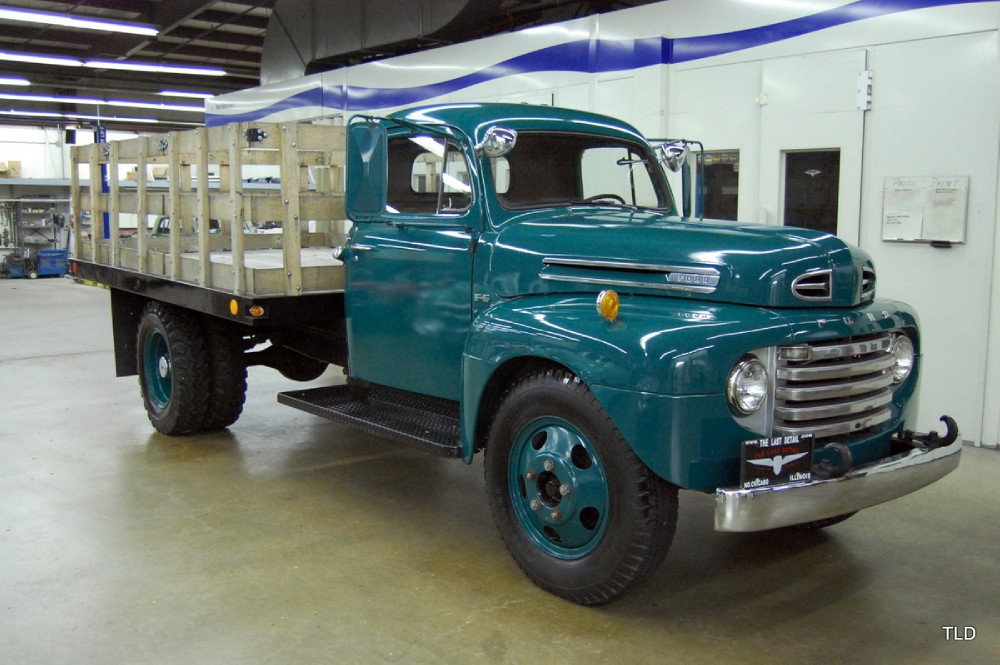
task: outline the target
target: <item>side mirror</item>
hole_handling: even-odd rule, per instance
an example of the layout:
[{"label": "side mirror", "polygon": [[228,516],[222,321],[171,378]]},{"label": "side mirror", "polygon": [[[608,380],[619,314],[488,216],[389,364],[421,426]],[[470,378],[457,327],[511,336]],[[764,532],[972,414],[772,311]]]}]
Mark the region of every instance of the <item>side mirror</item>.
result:
[{"label": "side mirror", "polygon": [[487,130],[482,141],[475,146],[475,150],[477,154],[484,154],[491,158],[498,158],[507,154],[514,148],[517,138],[517,132],[511,129],[495,126],[491,126]]},{"label": "side mirror", "polygon": [[348,216],[352,221],[365,221],[384,212],[386,207],[388,174],[387,161],[387,134],[384,126],[374,121],[358,121],[348,126],[346,197],[346,208]]},{"label": "side mirror", "polygon": [[679,171],[685,162],[687,155],[687,150],[683,145],[675,143],[666,143],[659,146],[660,158],[670,171],[675,173]]}]

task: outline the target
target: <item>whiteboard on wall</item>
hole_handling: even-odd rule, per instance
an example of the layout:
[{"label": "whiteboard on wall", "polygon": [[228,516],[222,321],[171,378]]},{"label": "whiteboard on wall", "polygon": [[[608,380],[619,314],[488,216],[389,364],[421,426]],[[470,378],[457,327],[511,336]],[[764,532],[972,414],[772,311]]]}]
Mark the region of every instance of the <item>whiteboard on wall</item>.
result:
[{"label": "whiteboard on wall", "polygon": [[882,238],[886,241],[919,242],[942,242],[963,243],[965,239],[969,184],[969,176],[933,176],[929,177],[888,177],[884,179],[882,230]]}]

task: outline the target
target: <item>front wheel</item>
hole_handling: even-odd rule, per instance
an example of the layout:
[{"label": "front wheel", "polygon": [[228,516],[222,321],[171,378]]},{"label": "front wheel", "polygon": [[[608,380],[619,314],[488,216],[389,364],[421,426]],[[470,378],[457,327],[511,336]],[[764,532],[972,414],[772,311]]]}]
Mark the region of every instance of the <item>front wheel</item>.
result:
[{"label": "front wheel", "polygon": [[544,589],[579,604],[596,605],[613,601],[646,579],[661,562],[671,545],[677,518],[677,488],[656,476],[634,453],[586,385],[569,371],[549,370],[525,376],[505,395],[487,440],[485,470],[488,497],[499,532],[516,562],[530,579]]}]

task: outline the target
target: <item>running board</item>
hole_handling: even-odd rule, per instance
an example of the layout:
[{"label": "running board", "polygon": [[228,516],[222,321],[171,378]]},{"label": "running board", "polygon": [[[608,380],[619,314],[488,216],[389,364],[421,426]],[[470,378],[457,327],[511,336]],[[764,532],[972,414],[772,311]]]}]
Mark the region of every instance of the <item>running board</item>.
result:
[{"label": "running board", "polygon": [[459,430],[459,402],[451,401],[373,384],[366,389],[343,385],[339,385],[278,393],[278,402],[335,421],[355,426],[370,433],[396,440],[444,457],[462,457]]}]

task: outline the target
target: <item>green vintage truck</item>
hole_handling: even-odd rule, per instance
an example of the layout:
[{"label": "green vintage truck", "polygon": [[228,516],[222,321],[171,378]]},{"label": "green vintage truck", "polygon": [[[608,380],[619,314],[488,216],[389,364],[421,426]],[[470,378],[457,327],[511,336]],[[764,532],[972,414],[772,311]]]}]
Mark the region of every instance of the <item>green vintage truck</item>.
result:
[{"label": "green vintage truck", "polygon": [[[876,297],[876,270],[867,254],[827,234],[802,229],[691,219],[671,192],[664,167],[677,168],[685,153],[677,143],[649,141],[624,122],[595,114],[529,105],[455,104],[413,109],[382,118],[356,117],[345,127],[254,124],[172,135],[155,145],[79,148],[77,166],[111,165],[107,194],[94,193],[75,175],[74,202],[93,220],[108,217],[104,230],[78,228],[73,273],[110,286],[118,375],[138,375],[149,419],[161,433],[184,434],[230,426],[242,411],[248,364],[269,364],[292,379],[315,379],[330,363],[344,367],[346,382],[279,394],[280,402],[468,463],[483,452],[487,495],[500,534],[520,568],[540,587],[582,605],[608,603],[649,577],[665,556],[675,532],[679,488],[716,494],[715,529],[755,532],[782,527],[821,528],[930,484],[958,466],[961,446],[955,421],[944,415],[945,434],[912,432],[921,353],[918,319],[908,306]],[[221,234],[186,235],[176,222],[165,239],[118,238],[115,216],[123,210],[181,218],[221,220]],[[260,163],[269,148],[281,170],[277,210],[263,210],[238,174],[243,163]],[[116,176],[125,162],[141,173],[151,164],[168,163],[170,191],[156,195],[137,177],[132,190]],[[282,219],[281,235],[242,237],[248,218]],[[338,216],[328,201],[341,202],[352,224],[344,237],[320,218]],[[255,254],[281,255],[276,276]]]}]

